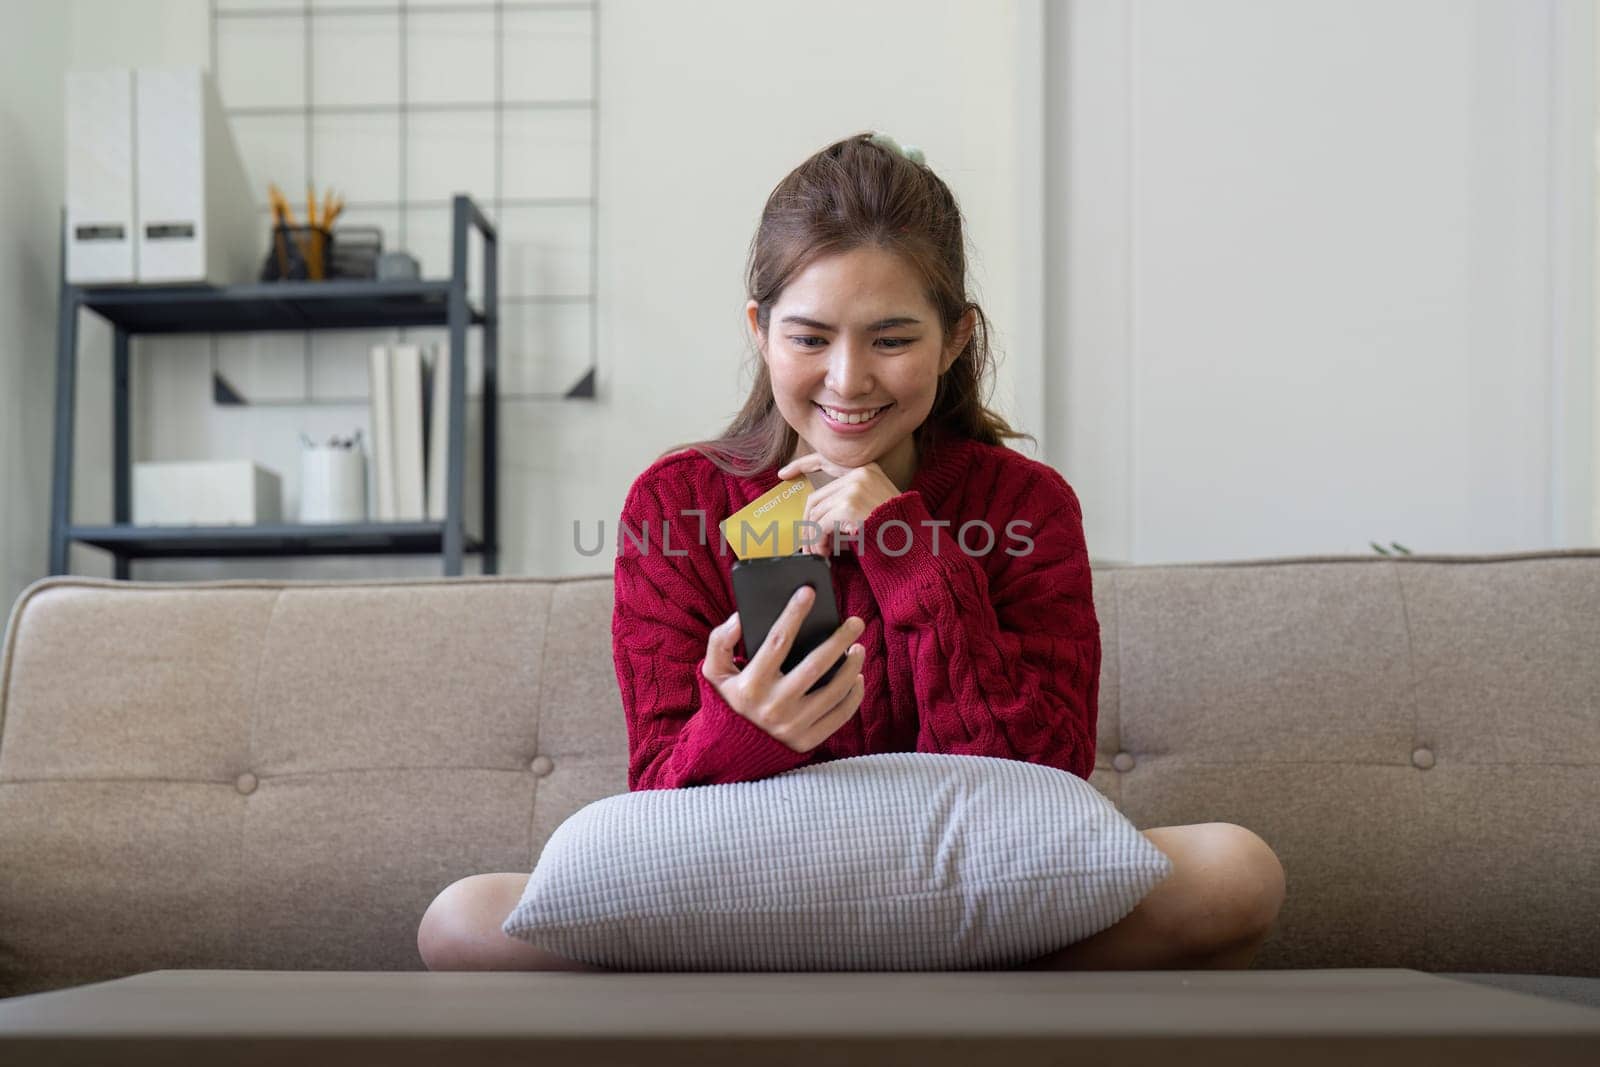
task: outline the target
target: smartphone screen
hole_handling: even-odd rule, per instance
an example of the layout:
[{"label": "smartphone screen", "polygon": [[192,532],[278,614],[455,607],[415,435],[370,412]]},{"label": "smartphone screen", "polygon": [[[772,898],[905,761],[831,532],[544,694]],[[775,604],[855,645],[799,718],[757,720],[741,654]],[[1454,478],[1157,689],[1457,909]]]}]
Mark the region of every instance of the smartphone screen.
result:
[{"label": "smartphone screen", "polygon": [[[831,578],[831,563],[825,555],[796,553],[791,555],[736,560],[731,572],[747,663],[762,646],[768,633],[788,604],[795,591],[806,584],[816,590],[813,602],[780,669],[786,674],[836,631],[841,623]],[[812,692],[829,681],[845,661],[843,655],[806,692]]]}]

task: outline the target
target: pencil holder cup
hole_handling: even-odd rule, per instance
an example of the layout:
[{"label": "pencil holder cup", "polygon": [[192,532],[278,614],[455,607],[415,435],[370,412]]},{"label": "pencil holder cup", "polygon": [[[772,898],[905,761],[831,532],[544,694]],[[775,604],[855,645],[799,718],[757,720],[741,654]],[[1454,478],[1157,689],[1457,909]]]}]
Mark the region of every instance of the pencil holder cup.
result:
[{"label": "pencil holder cup", "polygon": [[367,519],[366,457],[358,441],[350,447],[308,445],[303,448],[300,505],[300,521],[306,523],[331,522],[361,522]]},{"label": "pencil holder cup", "polygon": [[334,238],[331,230],[319,226],[278,224],[271,227],[269,247],[260,272],[260,281],[294,280],[322,280],[328,276],[327,266],[333,262],[334,250]]}]

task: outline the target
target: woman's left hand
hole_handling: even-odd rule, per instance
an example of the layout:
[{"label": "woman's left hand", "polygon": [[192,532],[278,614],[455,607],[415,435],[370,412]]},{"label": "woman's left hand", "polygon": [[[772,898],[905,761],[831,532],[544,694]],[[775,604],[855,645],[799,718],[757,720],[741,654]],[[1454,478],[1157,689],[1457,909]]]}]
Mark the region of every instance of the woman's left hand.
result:
[{"label": "woman's left hand", "polygon": [[821,472],[832,479],[809,494],[803,519],[820,524],[821,532],[819,540],[803,550],[815,554],[830,553],[831,537],[836,521],[844,534],[858,535],[867,516],[880,505],[901,494],[901,490],[893,483],[875,462],[859,467],[844,467],[829,460],[814,451],[792,460],[778,471],[779,479],[788,479],[803,473]]}]

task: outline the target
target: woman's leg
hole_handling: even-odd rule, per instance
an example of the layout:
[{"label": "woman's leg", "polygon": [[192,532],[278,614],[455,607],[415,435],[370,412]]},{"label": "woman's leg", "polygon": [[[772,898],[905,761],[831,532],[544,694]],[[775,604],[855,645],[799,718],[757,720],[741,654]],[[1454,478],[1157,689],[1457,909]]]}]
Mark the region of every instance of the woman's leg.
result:
[{"label": "woman's leg", "polygon": [[504,934],[501,926],[520,900],[529,874],[493,873],[467,876],[446,887],[427,908],[418,929],[418,949],[429,970],[555,970],[602,971],[606,969],[570,960]]},{"label": "woman's leg", "polygon": [[1153,888],[1129,914],[1105,930],[1021,967],[1025,970],[1205,969],[1247,967],[1274,924],[1285,894],[1285,874],[1274,852],[1261,838],[1245,828],[1230,823],[1209,823],[1147,829],[1143,835],[1173,861],[1173,873]]}]

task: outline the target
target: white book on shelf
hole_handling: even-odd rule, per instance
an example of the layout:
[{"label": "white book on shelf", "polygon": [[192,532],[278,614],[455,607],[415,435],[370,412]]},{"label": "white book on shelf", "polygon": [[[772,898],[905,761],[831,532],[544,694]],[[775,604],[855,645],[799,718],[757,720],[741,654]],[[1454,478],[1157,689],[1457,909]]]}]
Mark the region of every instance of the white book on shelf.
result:
[{"label": "white book on shelf", "polygon": [[445,519],[447,502],[449,397],[451,365],[449,345],[434,348],[429,438],[428,477],[428,518],[439,522]]},{"label": "white book on shelf", "polygon": [[421,347],[413,342],[394,345],[394,360],[392,386],[393,408],[394,473],[396,518],[401,521],[422,521],[426,519],[423,437],[423,360]]},{"label": "white book on shelf", "polygon": [[373,516],[376,521],[392,521],[396,516],[394,487],[393,412],[390,384],[392,353],[389,345],[376,343],[369,351],[369,377],[372,473],[374,495]]}]

